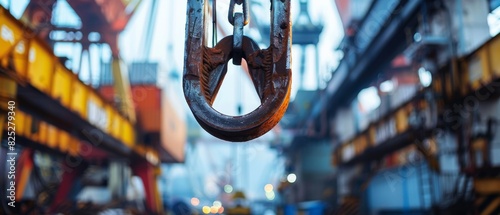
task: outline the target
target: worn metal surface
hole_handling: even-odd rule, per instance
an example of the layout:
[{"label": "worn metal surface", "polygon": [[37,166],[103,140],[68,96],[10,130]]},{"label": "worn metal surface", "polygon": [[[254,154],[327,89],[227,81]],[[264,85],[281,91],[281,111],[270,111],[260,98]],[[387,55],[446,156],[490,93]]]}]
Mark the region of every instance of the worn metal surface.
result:
[{"label": "worn metal surface", "polygon": [[243,35],[241,41],[241,57],[248,62],[248,69],[253,83],[261,101],[261,105],[253,111],[245,115],[239,116],[228,116],[221,113],[211,107],[227,71],[227,63],[233,56],[233,36],[224,37],[214,48],[206,47],[207,40],[205,35],[204,4],[209,1],[197,0],[188,0],[186,31],[185,59],[183,79],[183,86],[185,97],[196,119],[207,132],[221,139],[238,142],[251,140],[260,136],[272,129],[279,121],[283,115],[288,105],[291,85],[291,39],[290,0],[272,0],[271,17],[270,46],[266,49],[260,49],[253,40]]},{"label": "worn metal surface", "polygon": [[244,20],[243,24],[246,25],[248,24],[250,19],[249,14],[250,14],[249,9],[248,0],[230,0],[228,14],[228,21],[233,25],[235,25],[235,20],[236,16],[234,16],[234,10],[236,5],[241,5],[243,10]]}]

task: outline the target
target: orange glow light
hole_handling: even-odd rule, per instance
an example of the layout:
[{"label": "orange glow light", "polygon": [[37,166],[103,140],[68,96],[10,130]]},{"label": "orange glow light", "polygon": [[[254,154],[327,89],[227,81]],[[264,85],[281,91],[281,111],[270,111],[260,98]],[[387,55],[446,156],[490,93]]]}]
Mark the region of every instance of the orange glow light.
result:
[{"label": "orange glow light", "polygon": [[198,198],[194,197],[192,198],[191,199],[191,204],[194,206],[198,206],[200,202]]}]

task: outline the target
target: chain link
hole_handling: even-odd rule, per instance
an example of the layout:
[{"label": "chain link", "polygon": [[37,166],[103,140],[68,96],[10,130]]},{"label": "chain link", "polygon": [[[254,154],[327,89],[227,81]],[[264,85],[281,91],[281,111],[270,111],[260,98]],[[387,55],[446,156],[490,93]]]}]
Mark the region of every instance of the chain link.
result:
[{"label": "chain link", "polygon": [[242,5],[243,11],[244,23],[243,23],[245,27],[249,22],[250,17],[248,0],[230,0],[230,2],[228,14],[228,20],[233,26],[234,24],[234,18],[235,18],[234,14],[234,10],[236,5]]}]

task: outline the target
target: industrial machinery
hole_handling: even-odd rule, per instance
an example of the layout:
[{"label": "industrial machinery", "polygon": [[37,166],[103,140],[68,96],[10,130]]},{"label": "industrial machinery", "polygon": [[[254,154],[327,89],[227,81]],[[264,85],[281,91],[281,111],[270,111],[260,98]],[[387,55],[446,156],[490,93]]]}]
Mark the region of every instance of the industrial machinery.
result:
[{"label": "industrial machinery", "polygon": [[[91,201],[106,201],[108,206],[150,214],[158,214],[164,211],[158,189],[156,179],[160,172],[160,163],[183,162],[183,145],[172,145],[171,140],[185,144],[182,118],[177,118],[168,101],[156,83],[146,83],[131,86],[127,67],[120,57],[118,46],[118,35],[124,29],[141,1],[114,0],[108,1],[55,1],[31,0],[20,19],[16,19],[7,9],[0,7],[0,97],[1,101],[0,136],[2,140],[1,155],[2,159],[0,172],[8,172],[7,166],[16,170],[12,177],[1,177],[0,186],[3,191],[15,183],[15,191],[12,200],[2,195],[1,202],[15,202],[15,207],[2,203],[0,214],[38,214],[73,213],[79,210],[98,211]],[[112,57],[109,70],[112,80],[105,85],[81,81],[80,67],[68,68],[67,58],[58,58],[53,51],[53,45],[59,42],[80,44],[83,52],[88,52],[89,47],[105,44],[110,47]],[[67,4],[76,14],[81,22],[79,27],[58,26],[52,23],[53,10],[57,4]],[[127,204],[127,190],[136,178],[143,189],[138,195],[132,197],[134,204]],[[87,202],[78,200],[76,195],[90,189],[105,189],[109,195],[91,195]],[[7,155],[13,159],[11,167],[5,164]],[[60,38],[53,35],[65,35]]]},{"label": "industrial machinery", "polygon": [[[249,22],[250,14],[248,0],[231,0],[228,17],[230,23],[234,26],[233,35],[224,38],[214,47],[210,48],[206,46],[208,36],[206,32],[205,17],[207,1],[188,1],[186,31],[186,44],[185,63],[183,80],[185,97],[196,119],[204,129],[216,137],[230,141],[246,141],[259,137],[274,127],[284,114],[289,102],[291,83],[291,40],[290,1],[271,1],[271,29],[270,37],[271,45],[266,49],[260,49],[252,39],[243,35],[243,27]],[[227,71],[227,62],[232,58],[235,65],[240,65],[245,58],[249,73],[262,104],[254,111],[246,115],[233,117],[222,114],[211,107]],[[234,13],[235,5],[242,5],[244,13]]]}]

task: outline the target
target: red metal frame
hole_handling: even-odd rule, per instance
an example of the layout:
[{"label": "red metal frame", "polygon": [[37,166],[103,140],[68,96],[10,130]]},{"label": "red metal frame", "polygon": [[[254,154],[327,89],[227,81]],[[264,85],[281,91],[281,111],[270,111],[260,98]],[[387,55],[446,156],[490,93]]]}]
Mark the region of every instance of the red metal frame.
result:
[{"label": "red metal frame", "polygon": [[156,181],[156,173],[155,168],[157,168],[145,160],[141,158],[132,162],[131,167],[133,174],[139,176],[143,182],[145,193],[145,200],[147,211],[155,214],[159,214],[162,210],[162,205],[160,200],[160,196],[158,193],[158,189]]}]

